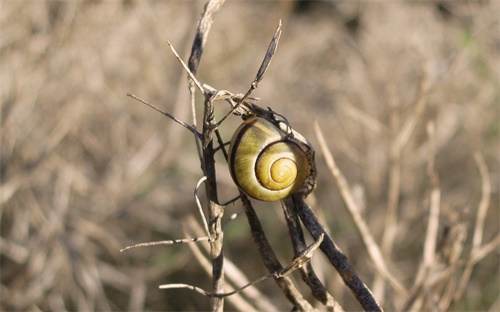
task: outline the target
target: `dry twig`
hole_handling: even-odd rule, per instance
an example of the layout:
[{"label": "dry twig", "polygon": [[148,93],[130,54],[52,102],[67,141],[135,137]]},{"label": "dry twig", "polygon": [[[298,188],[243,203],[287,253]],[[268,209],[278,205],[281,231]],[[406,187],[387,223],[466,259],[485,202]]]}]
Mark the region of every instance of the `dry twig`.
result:
[{"label": "dry twig", "polygon": [[328,167],[341,194],[343,200],[351,215],[367,249],[371,259],[377,271],[388,280],[389,283],[402,295],[407,296],[407,292],[403,285],[392,275],[388,269],[383,256],[370,231],[367,225],[363,219],[355,201],[350,191],[349,185],[346,179],[338,167],[337,167],[333,157],[327,145],[323,134],[316,121],[314,124],[314,129],[321,149]]}]

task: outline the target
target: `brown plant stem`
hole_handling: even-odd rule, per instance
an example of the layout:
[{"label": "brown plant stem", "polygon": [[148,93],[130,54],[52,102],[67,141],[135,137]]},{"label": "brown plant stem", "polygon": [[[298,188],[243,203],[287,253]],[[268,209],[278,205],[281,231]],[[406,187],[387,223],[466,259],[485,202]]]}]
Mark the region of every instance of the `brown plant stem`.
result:
[{"label": "brown plant stem", "polygon": [[[309,262],[300,269],[304,282],[309,286],[315,298],[325,305],[326,305],[329,310],[343,311],[342,307],[340,306],[328,292],[326,288],[317,276],[310,262]],[[282,205],[285,217],[289,230],[289,232],[294,250],[296,256],[307,248],[304,235],[299,218],[295,211],[293,201],[290,197],[282,200]]]},{"label": "brown plant stem", "polygon": [[322,234],[324,235],[324,239],[320,247],[323,252],[331,263],[339,273],[344,282],[349,288],[363,308],[367,311],[382,311],[382,309],[375,300],[371,292],[361,280],[353,268],[348,261],[347,257],[343,254],[341,250],[337,247],[332,238],[320,222],[311,207],[304,201],[305,197],[304,194],[296,193],[291,196],[291,202],[296,210],[303,223],[315,240]]},{"label": "brown plant stem", "polygon": [[[215,294],[224,292],[224,279],[223,266],[224,262],[223,253],[223,234],[221,222],[223,214],[223,209],[218,203],[215,163],[215,151],[213,147],[213,133],[215,122],[213,101],[215,93],[207,93],[202,90],[205,96],[203,120],[203,128],[201,141],[202,155],[202,167],[206,180],[205,185],[206,189],[209,229],[209,234],[212,240],[210,245],[211,247],[210,255],[212,262],[212,268],[213,272],[212,281],[212,287]],[[194,75],[197,71],[203,50],[213,21],[212,16],[223,4],[225,0],[209,0],[206,5],[203,13],[198,25],[189,60],[189,71]],[[219,297],[211,298],[212,311],[223,311],[224,303],[224,299]],[[194,112],[194,79],[189,75],[189,88],[191,95],[191,104]]]},{"label": "brown plant stem", "polygon": [[[257,215],[254,210],[250,201],[246,195],[242,194],[241,199],[250,227],[252,236],[254,241],[257,246],[266,267],[270,273],[283,271],[283,267],[279,261],[268,241]],[[299,290],[294,285],[290,278],[284,276],[279,278],[275,277],[275,281],[282,290],[288,299],[294,304],[295,308],[301,311],[316,311],[306,299],[305,300]]]}]

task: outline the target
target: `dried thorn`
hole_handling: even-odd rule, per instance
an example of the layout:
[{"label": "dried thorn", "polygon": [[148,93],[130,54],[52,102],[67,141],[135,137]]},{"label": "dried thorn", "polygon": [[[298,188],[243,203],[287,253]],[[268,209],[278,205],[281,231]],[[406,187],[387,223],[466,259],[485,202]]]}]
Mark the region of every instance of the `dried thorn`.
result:
[{"label": "dried thorn", "polygon": [[251,85],[251,90],[256,89],[258,86],[268,68],[273,57],[277,49],[280,37],[281,37],[282,31],[282,23],[280,19],[276,30],[274,35],[270,43],[264,59],[260,67],[254,80]]},{"label": "dried thorn", "polygon": [[177,59],[181,64],[183,68],[184,68],[188,75],[192,80],[200,91],[204,94],[206,93],[201,84],[196,78],[189,68],[185,63],[180,57],[173,46],[168,40],[167,43],[171,49],[173,53]]},{"label": "dried thorn", "polygon": [[295,257],[290,265],[284,268],[279,272],[274,275],[277,277],[282,277],[287,274],[288,274],[301,267],[306,263],[310,261],[312,257],[314,252],[315,252],[322,242],[324,238],[324,234],[322,233],[315,242],[305,249],[296,257]]},{"label": "dried thorn", "polygon": [[237,101],[235,106],[216,124],[218,126],[226,119],[238,109],[241,105],[243,103],[249,98],[251,94],[258,86],[269,66],[273,56],[275,54],[282,31],[282,24],[280,19],[279,24],[271,41],[263,61],[261,64],[254,80],[251,84],[250,88],[247,92],[241,99]]},{"label": "dried thorn", "polygon": [[238,196],[230,200],[225,203],[221,204],[221,206],[226,207],[224,206],[228,206],[228,205],[233,203],[241,198],[241,195],[238,195]]},{"label": "dried thorn", "polygon": [[210,241],[210,237],[201,237],[197,238],[190,238],[180,239],[170,240],[151,242],[141,243],[129,246],[120,250],[120,252],[123,252],[132,249],[142,247],[147,247],[161,245],[170,245],[174,244],[187,243],[205,241]]},{"label": "dried thorn", "polygon": [[166,116],[176,122],[190,131],[198,138],[201,138],[201,133],[198,132],[195,128],[180,120],[168,113],[163,111],[154,105],[149,103],[133,94],[129,93],[126,95],[150,107]]},{"label": "dried thorn", "polygon": [[185,288],[190,289],[210,298],[220,298],[227,297],[242,291],[247,288],[268,278],[274,276],[274,274],[267,274],[233,291],[225,293],[212,293],[193,285],[179,283],[177,284],[167,284],[158,286],[161,289],[172,289]]},{"label": "dried thorn", "polygon": [[209,226],[208,228],[208,223],[205,216],[203,212],[203,209],[199,198],[197,194],[201,184],[207,180],[207,178],[208,177],[204,176],[197,182],[194,193],[196,203],[199,210],[199,212],[202,218],[205,230],[208,236],[210,237]]}]

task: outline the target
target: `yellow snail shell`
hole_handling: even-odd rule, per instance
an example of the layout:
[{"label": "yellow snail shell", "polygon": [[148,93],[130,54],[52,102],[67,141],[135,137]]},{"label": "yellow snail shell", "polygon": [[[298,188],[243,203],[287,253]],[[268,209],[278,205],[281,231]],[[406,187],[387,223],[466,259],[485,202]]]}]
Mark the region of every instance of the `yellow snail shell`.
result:
[{"label": "yellow snail shell", "polygon": [[308,175],[308,159],[305,152],[298,143],[287,139],[287,135],[270,121],[259,117],[252,117],[244,121],[235,132],[231,140],[228,159],[229,167],[232,178],[239,188],[248,195],[256,199],[266,201],[276,201],[289,196],[300,188],[304,183]]}]

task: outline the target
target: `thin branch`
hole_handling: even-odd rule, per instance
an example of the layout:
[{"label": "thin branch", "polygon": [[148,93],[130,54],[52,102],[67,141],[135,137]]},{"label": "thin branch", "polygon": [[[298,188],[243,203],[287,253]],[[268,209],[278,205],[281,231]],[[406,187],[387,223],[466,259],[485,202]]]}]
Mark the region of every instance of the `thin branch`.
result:
[{"label": "thin branch", "polygon": [[[259,291],[256,287],[251,288],[247,288],[245,292],[244,298],[238,294],[229,297],[226,299],[230,300],[237,310],[242,311],[267,311],[271,312],[278,311],[277,308],[266,295]],[[238,285],[243,284],[244,285],[250,282],[243,272],[229,259],[225,258],[225,274],[227,285],[233,285],[233,289],[238,288]],[[209,247],[205,244],[190,244],[189,247],[204,270],[209,274],[211,273],[211,265],[207,257],[204,255],[209,253]],[[204,232],[199,223],[194,220],[194,218],[189,218],[188,225],[190,226],[189,229],[193,231],[191,235],[194,236],[200,236]],[[253,305],[258,308],[248,307],[248,305]],[[202,248],[206,252],[203,253]]]},{"label": "thin branch", "polygon": [[256,284],[270,277],[278,278],[282,278],[286,275],[291,273],[310,261],[314,253],[320,245],[323,240],[323,234],[316,241],[301,252],[298,256],[294,258],[292,262],[286,267],[277,272],[268,274],[261,277],[237,289],[230,292],[222,293],[214,293],[208,292],[199,287],[187,284],[178,283],[174,284],[167,284],[159,286],[160,289],[187,288],[195,291],[199,293],[208,297],[212,297],[221,298],[230,296],[240,292],[247,288]]},{"label": "thin branch", "polygon": [[279,272],[275,274],[278,278],[290,273],[299,268],[300,268],[311,260],[313,254],[317,249],[323,241],[324,237],[324,234],[321,234],[314,243],[305,249],[296,256],[293,260],[291,264],[284,268]]},{"label": "thin branch", "polygon": [[160,241],[141,243],[129,246],[120,250],[120,252],[123,252],[134,248],[145,247],[155,246],[162,245],[170,245],[174,244],[187,243],[205,241],[210,241],[210,237],[199,237],[197,238],[189,238],[170,240]]},{"label": "thin branch", "polygon": [[368,311],[382,311],[382,309],[373,296],[371,292],[361,280],[354,269],[349,263],[347,258],[337,246],[330,235],[319,221],[316,215],[310,206],[305,201],[305,195],[299,192],[295,192],[291,197],[295,208],[303,223],[313,237],[313,238],[318,239],[320,235],[324,235],[324,239],[320,247],[322,251],[327,257],[330,262],[338,272],[344,282],[349,288],[363,308]]},{"label": "thin branch", "polygon": [[418,97],[414,106],[414,110],[405,121],[398,134],[394,140],[391,149],[391,154],[397,154],[401,153],[414,131],[418,121],[422,115],[425,109],[427,102],[427,97],[430,87],[430,81],[428,75],[427,70],[424,70],[424,75],[421,80],[419,88]]},{"label": "thin branch", "polygon": [[254,80],[251,84],[251,87],[243,97],[237,101],[236,105],[217,123],[217,126],[221,124],[226,119],[236,111],[242,103],[244,103],[250,96],[252,92],[256,89],[263,78],[277,49],[280,37],[281,37],[282,29],[281,30],[282,24],[280,19],[274,35],[268,47],[268,49]]},{"label": "thin branch", "polygon": [[[197,262],[200,266],[207,274],[208,276],[212,276],[213,266],[209,258],[211,246],[206,244],[190,244],[187,245],[192,252]],[[227,298],[224,300],[229,300],[236,309],[240,311],[255,311],[257,310],[248,299],[240,294],[236,294]],[[189,218],[188,222],[185,223],[184,230],[185,236],[189,235],[188,233],[187,235],[188,229],[191,236],[201,236],[204,230],[194,218]],[[232,262],[226,258],[225,261],[225,283],[231,279],[232,271],[227,271],[227,264]],[[247,283],[246,277],[243,276],[243,279],[238,280],[238,285],[241,283]],[[259,292],[255,289],[249,288],[251,289],[247,293]],[[261,299],[265,300],[264,296],[260,296]],[[225,287],[229,286],[227,283]]]},{"label": "thin branch", "polygon": [[[305,237],[300,222],[299,218],[295,210],[293,200],[290,198],[286,198],[281,201],[285,217],[289,230],[289,234],[291,238],[294,251],[296,255],[303,253],[306,248]],[[327,309],[337,310],[342,311],[341,307],[328,292],[328,291],[316,274],[310,262],[308,263],[301,268],[302,278],[304,281],[310,288],[314,296],[322,303],[327,306]],[[320,238],[316,242],[322,242],[325,234],[321,234]],[[317,243],[317,247],[319,247],[319,243]]]},{"label": "thin branch", "polygon": [[178,119],[172,115],[168,113],[163,111],[154,105],[149,103],[133,94],[129,93],[126,95],[150,107],[166,116],[176,122],[190,131],[197,137],[195,138],[201,138],[201,133],[199,133],[196,129],[184,122]]},{"label": "thin branch", "polygon": [[193,43],[191,53],[189,60],[189,67],[192,72],[196,75],[199,65],[204,47],[206,43],[211,26],[213,22],[213,18],[212,17],[221,7],[224,4],[225,0],[211,0],[206,3],[203,12],[197,27],[197,31]]},{"label": "thin branch", "polygon": [[[261,255],[265,265],[269,272],[278,272],[284,269],[282,266],[270,245],[265,234],[261,224],[249,199],[245,194],[241,194],[241,199],[250,227],[253,239]],[[275,281],[287,297],[295,306],[295,308],[301,311],[313,311],[315,310],[310,303],[306,300],[288,277],[285,276],[280,278],[275,277]]]},{"label": "thin branch", "polygon": [[168,44],[173,53],[177,59],[181,64],[184,69],[200,91],[203,93],[205,93],[205,91],[201,84],[196,78],[189,68],[181,58],[173,46],[168,40],[167,42]]},{"label": "thin branch", "polygon": [[204,176],[197,182],[194,193],[196,203],[203,221],[204,228],[207,235],[208,236],[210,237],[210,233],[207,220],[203,211],[203,209],[200,200],[198,196],[198,191],[202,183],[206,181],[208,177]]},{"label": "thin branch", "polygon": [[272,39],[269,46],[263,61],[252,84],[251,88],[255,89],[262,80],[266,71],[269,67],[271,61],[274,55],[277,50],[278,45],[282,32],[282,23],[280,19],[278,25],[278,26]]},{"label": "thin branch", "polygon": [[405,121],[392,141],[390,153],[391,166],[389,183],[388,206],[385,215],[385,222],[384,231],[382,236],[381,249],[384,256],[390,256],[392,251],[397,230],[397,218],[401,185],[401,155],[415,129],[418,122],[425,110],[427,103],[427,97],[430,87],[430,82],[427,66],[422,66],[424,70],[423,76],[420,82],[419,89],[417,96],[416,103],[413,105],[414,109]]},{"label": "thin branch", "polygon": [[[206,178],[205,185],[207,201],[208,221],[209,236],[214,238],[210,245],[210,258],[212,262],[212,287],[214,293],[221,293],[224,288],[224,276],[223,235],[221,221],[224,212],[223,207],[218,204],[218,200],[216,176],[213,142],[212,137],[215,123],[214,116],[214,93],[209,91],[205,91],[200,83],[196,80],[195,75],[198,69],[204,47],[213,21],[212,15],[220,9],[225,0],[209,0],[206,4],[202,15],[199,22],[189,58],[189,68],[179,57],[178,59],[188,74],[190,79],[188,83],[188,88],[190,92],[192,109],[194,115],[195,93],[193,82],[205,97],[203,119],[201,143],[201,150],[197,145],[202,168]],[[211,301],[212,311],[223,311],[224,305],[224,299],[214,297]]]},{"label": "thin branch", "polygon": [[369,229],[362,217],[358,207],[350,191],[349,185],[345,177],[337,166],[331,153],[327,145],[323,134],[317,122],[314,122],[314,130],[327,165],[340,193],[345,204],[367,249],[369,255],[377,271],[388,280],[388,282],[402,295],[407,297],[408,293],[404,286],[392,275],[388,269],[382,254]]},{"label": "thin branch", "polygon": [[[405,305],[404,310],[414,310],[419,308],[414,305],[421,303],[420,297],[426,294],[431,289],[428,285],[428,279],[433,265],[435,265],[436,245],[438,233],[440,206],[440,199],[439,178],[435,170],[435,157],[436,153],[435,146],[435,130],[433,121],[427,124],[427,132],[429,143],[429,148],[427,166],[427,171],[429,183],[431,189],[429,199],[430,204],[426,235],[424,242],[423,253],[423,257],[418,270],[416,276],[410,295]],[[427,286],[425,290],[423,286]]]},{"label": "thin branch", "polygon": [[436,244],[438,235],[439,218],[440,208],[440,200],[439,177],[438,177],[434,167],[435,152],[434,133],[434,124],[429,121],[427,128],[430,144],[428,167],[428,172],[429,182],[431,186],[430,201],[429,217],[423,253],[423,264],[425,269],[429,271],[435,261]]},{"label": "thin branch", "polygon": [[[474,156],[481,177],[482,193],[477,213],[475,226],[472,241],[472,247],[470,255],[470,260],[481,249],[482,237],[484,230],[484,225],[490,202],[491,184],[487,166],[482,155],[478,151]],[[474,265],[471,261],[469,261],[462,276],[457,290],[453,299],[456,302],[462,297],[472,272]]]},{"label": "thin branch", "polygon": [[483,259],[489,254],[492,252],[496,251],[497,249],[500,245],[500,235],[498,235],[488,243],[483,245],[475,254],[474,253],[470,259],[469,258],[470,263],[474,264],[477,263]]}]

